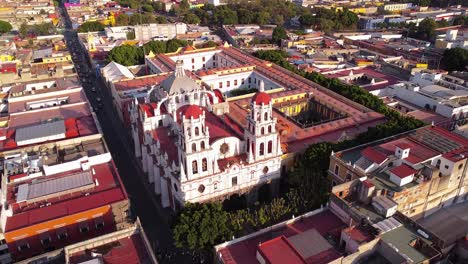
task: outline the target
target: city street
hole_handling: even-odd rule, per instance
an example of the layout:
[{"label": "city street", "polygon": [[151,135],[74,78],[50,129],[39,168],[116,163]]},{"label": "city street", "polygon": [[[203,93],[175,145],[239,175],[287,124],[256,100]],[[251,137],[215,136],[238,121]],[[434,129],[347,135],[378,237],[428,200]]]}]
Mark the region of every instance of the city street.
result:
[{"label": "city street", "polygon": [[161,208],[158,199],[152,192],[152,186],[146,183],[145,176],[139,166],[133,154],[133,144],[112,105],[112,98],[110,93],[107,89],[104,82],[101,78],[96,78],[95,70],[90,67],[89,59],[87,51],[81,46],[76,32],[72,30],[71,23],[67,16],[62,4],[60,8],[63,21],[66,29],[64,33],[65,39],[81,81],[86,92],[89,101],[97,115],[103,133],[107,144],[114,160],[118,168],[120,175],[131,200],[133,216],[139,217],[145,231],[151,243],[160,263],[202,263],[204,258],[196,254],[193,257],[192,253],[175,248],[172,237],[169,220],[171,212],[170,210]]}]

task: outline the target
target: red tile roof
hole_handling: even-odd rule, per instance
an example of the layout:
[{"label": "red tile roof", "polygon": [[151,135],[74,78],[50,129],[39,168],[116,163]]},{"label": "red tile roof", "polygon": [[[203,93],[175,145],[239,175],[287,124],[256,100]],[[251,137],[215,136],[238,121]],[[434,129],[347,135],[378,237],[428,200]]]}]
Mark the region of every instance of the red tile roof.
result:
[{"label": "red tile roof", "polygon": [[453,162],[457,162],[464,159],[468,158],[468,146],[464,146],[463,148],[453,151],[443,154],[442,156],[447,159]]},{"label": "red tile roof", "polygon": [[[46,199],[53,205],[42,207],[39,206],[43,203],[35,202],[34,204],[16,203],[15,192],[15,188],[20,184],[25,183],[25,181],[15,184],[9,184],[7,198],[13,209],[13,216],[7,218],[5,232],[10,231],[28,226],[92,209],[107,205],[127,199],[127,194],[121,182],[113,162],[96,165],[92,167],[96,173],[93,176],[93,180],[98,180],[99,184],[92,188],[86,191],[90,194],[86,196],[80,191],[75,193],[71,193],[59,197]],[[57,178],[67,175],[74,172],[69,171],[62,174],[47,176],[48,180],[52,177]]]},{"label": "red tile roof", "polygon": [[400,178],[404,178],[414,174],[417,172],[416,170],[405,164],[403,164],[392,169],[389,171]]},{"label": "red tile roof", "polygon": [[285,236],[280,236],[264,243],[260,244],[258,247],[258,251],[262,256],[267,264],[281,264],[285,263],[292,264],[308,264],[305,260],[296,249],[289,241]]},{"label": "red tile roof", "polygon": [[[339,242],[341,231],[346,225],[337,217],[331,212],[329,210],[307,217],[288,225],[271,230],[267,232],[236,243],[234,243],[219,250],[224,263],[235,264],[258,264],[256,257],[257,248],[260,243],[265,243],[275,236],[284,236],[287,238],[304,232],[311,229],[316,229],[322,236],[326,235],[338,242]],[[308,260],[307,263],[329,263],[322,260],[326,260],[331,261],[339,257],[340,255],[335,249],[331,248],[329,252],[321,252],[324,254],[314,262]],[[331,257],[331,259],[321,257],[325,256]]]},{"label": "red tile roof", "polygon": [[168,154],[168,160],[173,161],[177,164],[178,162],[178,150],[175,144],[175,138],[171,136],[170,135],[170,131],[168,128],[164,127],[159,127],[152,131],[152,135],[154,140],[159,141],[160,145],[160,150]]},{"label": "red tile roof", "polygon": [[268,105],[270,103],[271,99],[269,95],[267,93],[263,92],[257,92],[252,98],[252,102],[255,102],[256,105]]},{"label": "red tile roof", "polygon": [[360,153],[369,160],[370,160],[378,164],[380,164],[386,160],[388,156],[376,150],[372,147],[367,147]]},{"label": "red tile roof", "polygon": [[192,118],[197,119],[203,114],[203,110],[200,106],[192,105],[187,105],[180,107],[177,111],[178,118],[181,118],[182,114],[185,118],[189,119]]}]

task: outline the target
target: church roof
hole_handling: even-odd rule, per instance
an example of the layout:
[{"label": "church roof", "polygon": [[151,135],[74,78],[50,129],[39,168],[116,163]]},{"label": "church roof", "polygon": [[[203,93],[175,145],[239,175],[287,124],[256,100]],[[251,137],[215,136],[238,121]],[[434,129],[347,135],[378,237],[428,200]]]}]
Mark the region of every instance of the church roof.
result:
[{"label": "church roof", "polygon": [[180,107],[177,112],[181,115],[185,116],[185,118],[189,119],[192,117],[195,119],[199,118],[203,113],[203,111],[201,107],[196,105],[187,105]]},{"label": "church roof", "polygon": [[263,105],[261,104],[268,105],[270,103],[271,99],[269,95],[267,93],[263,92],[258,92],[253,96],[252,101],[256,103],[256,105]]},{"label": "church roof", "polygon": [[176,62],[176,69],[173,74],[166,78],[161,84],[164,90],[169,94],[181,93],[188,92],[200,89],[198,84],[192,79],[186,75],[183,66],[182,62]]}]

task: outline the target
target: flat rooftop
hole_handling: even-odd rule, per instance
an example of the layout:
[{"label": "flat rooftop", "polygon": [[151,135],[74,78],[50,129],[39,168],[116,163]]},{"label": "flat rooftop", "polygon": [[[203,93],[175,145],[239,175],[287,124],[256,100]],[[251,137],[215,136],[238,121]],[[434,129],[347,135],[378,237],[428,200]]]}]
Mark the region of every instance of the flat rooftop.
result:
[{"label": "flat rooftop", "polygon": [[[298,220],[291,224],[271,230],[261,234],[219,249],[218,253],[221,257],[224,263],[254,264],[258,264],[256,253],[259,245],[263,245],[269,241],[277,241],[282,242],[272,247],[274,248],[290,248],[292,243],[296,244],[294,248],[303,254],[310,255],[306,259],[307,263],[326,263],[337,258],[341,257],[341,253],[337,251],[334,247],[328,246],[333,244],[338,245],[341,232],[346,226],[343,222],[330,211],[327,210],[320,213]],[[308,246],[307,241],[315,241],[320,242],[321,250],[315,249]],[[264,248],[271,254],[277,256],[279,252],[271,251],[271,248]],[[290,254],[291,259],[299,260],[296,254]],[[305,241],[304,247],[299,246]],[[278,238],[285,237],[282,239]]]},{"label": "flat rooftop", "polygon": [[466,201],[461,203],[447,207],[442,208],[435,213],[427,217],[417,221],[421,226],[445,242],[446,246],[467,235],[468,233],[468,202]]},{"label": "flat rooftop", "polygon": [[7,189],[7,202],[13,213],[13,216],[7,218],[5,232],[11,231],[50,220],[55,219],[107,205],[127,199],[127,195],[119,176],[115,166],[112,161],[95,165],[85,170],[79,169],[71,170],[47,176],[41,176],[33,179],[16,182],[9,182]]},{"label": "flat rooftop", "polygon": [[134,263],[147,264],[154,263],[144,244],[143,237],[139,234],[134,234],[130,236],[123,238],[92,248],[87,248],[86,250],[74,253],[68,259],[70,264],[89,263],[102,263],[102,262],[93,262],[93,260],[97,261],[97,258],[91,254],[100,254],[102,261],[108,264]]}]

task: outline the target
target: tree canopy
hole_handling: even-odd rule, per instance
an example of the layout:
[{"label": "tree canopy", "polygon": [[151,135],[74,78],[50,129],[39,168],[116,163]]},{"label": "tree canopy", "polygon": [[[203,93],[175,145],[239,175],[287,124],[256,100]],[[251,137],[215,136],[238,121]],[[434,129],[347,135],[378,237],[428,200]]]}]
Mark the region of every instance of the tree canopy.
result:
[{"label": "tree canopy", "polygon": [[223,210],[222,205],[219,203],[192,204],[188,203],[178,216],[173,231],[176,246],[181,247],[185,247],[193,250],[196,249],[208,249],[218,243],[231,239],[233,232],[229,225],[229,214]]},{"label": "tree canopy", "polygon": [[468,65],[468,50],[466,50],[462,48],[456,47],[458,48],[454,48],[445,50],[442,58],[441,63],[443,68],[449,71],[464,71]]},{"label": "tree canopy", "polygon": [[1,20],[0,21],[0,33],[6,33],[12,30],[12,25],[8,22]]},{"label": "tree canopy", "polygon": [[92,21],[90,22],[86,22],[80,25],[78,29],[78,32],[82,33],[85,32],[93,32],[102,31],[106,28],[105,27],[102,23],[96,21]]},{"label": "tree canopy", "polygon": [[418,27],[413,23],[409,24],[409,29],[408,35],[411,37],[423,40],[429,41],[435,38],[435,31],[437,27],[437,25],[436,21],[430,18],[426,18],[420,22]]},{"label": "tree canopy", "polygon": [[288,38],[286,30],[282,26],[278,26],[273,30],[272,35],[272,41],[275,43],[279,45],[281,44],[281,40],[286,39]]},{"label": "tree canopy", "polygon": [[130,45],[124,45],[113,48],[109,53],[107,57],[108,62],[114,61],[125,66],[129,66],[136,65],[144,63],[144,51],[148,55],[151,51],[156,54],[160,53],[164,53],[175,52],[178,48],[187,46],[189,43],[184,40],[172,39],[167,41],[150,41],[146,43],[141,47],[134,46]]},{"label": "tree canopy", "polygon": [[357,15],[347,9],[335,11],[337,10],[322,8],[316,8],[311,13],[302,15],[299,19],[300,23],[304,26],[311,27],[327,32],[334,30],[353,29],[357,29],[357,23],[359,19]]}]

